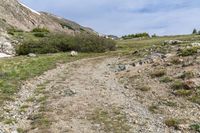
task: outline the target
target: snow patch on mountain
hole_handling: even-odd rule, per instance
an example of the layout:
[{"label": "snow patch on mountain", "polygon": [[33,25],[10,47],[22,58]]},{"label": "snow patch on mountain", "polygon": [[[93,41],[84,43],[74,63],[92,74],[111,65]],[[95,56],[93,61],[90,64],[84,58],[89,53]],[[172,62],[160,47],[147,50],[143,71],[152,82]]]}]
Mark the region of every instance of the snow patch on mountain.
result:
[{"label": "snow patch on mountain", "polygon": [[21,3],[20,2],[21,5],[28,9],[32,12],[36,14],[41,15],[40,13],[36,11],[25,5]]}]

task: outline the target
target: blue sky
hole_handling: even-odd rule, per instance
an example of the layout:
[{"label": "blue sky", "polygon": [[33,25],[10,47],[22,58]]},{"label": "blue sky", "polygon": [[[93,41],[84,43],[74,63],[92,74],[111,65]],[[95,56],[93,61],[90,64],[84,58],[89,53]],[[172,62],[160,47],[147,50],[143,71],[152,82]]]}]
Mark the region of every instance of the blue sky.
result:
[{"label": "blue sky", "polygon": [[40,11],[46,11],[57,15],[74,21],[82,25],[92,28],[98,32],[106,34],[112,34],[120,36],[125,34],[143,32],[148,32],[151,34],[155,33],[159,35],[182,34],[187,34],[192,32],[193,28],[200,28],[200,0],[19,0],[23,3],[35,10]]}]

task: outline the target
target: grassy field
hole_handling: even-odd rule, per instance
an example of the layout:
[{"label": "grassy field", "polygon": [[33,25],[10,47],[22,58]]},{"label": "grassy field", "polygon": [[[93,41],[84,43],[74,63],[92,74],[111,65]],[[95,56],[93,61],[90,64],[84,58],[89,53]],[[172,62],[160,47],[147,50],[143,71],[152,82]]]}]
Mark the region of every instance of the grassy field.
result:
[{"label": "grassy field", "polygon": [[[21,82],[33,77],[40,75],[44,72],[50,69],[55,68],[57,63],[64,63],[84,58],[88,57],[92,57],[100,55],[106,55],[104,54],[97,54],[91,53],[79,54],[79,56],[75,57],[70,57],[69,54],[65,53],[58,53],[60,54],[40,55],[38,57],[32,58],[25,56],[14,57],[9,59],[0,59],[0,105],[6,100],[12,100],[15,93],[17,92]],[[200,41],[200,36],[196,35],[185,35],[181,36],[175,36],[163,37],[149,38],[138,40],[133,39],[127,40],[121,40],[117,41],[118,50],[113,52],[109,52],[105,54],[109,55],[128,54],[133,51],[152,47],[154,45],[161,45],[166,40],[177,40],[192,41],[196,42]],[[37,39],[31,34],[30,32],[30,34],[26,34],[27,38]],[[25,33],[15,33],[16,36],[19,36]]]},{"label": "grassy field", "polygon": [[179,40],[183,41],[198,42],[200,41],[200,36],[198,35],[180,35],[178,36],[167,36],[161,37],[149,38],[139,39],[135,39],[121,40],[117,41],[118,51],[118,52],[125,53],[133,52],[134,50],[138,50],[152,47],[154,45],[159,45],[163,44],[165,40]]},{"label": "grassy field", "polygon": [[82,53],[78,55],[80,56],[72,57],[68,54],[70,53],[61,53],[57,54],[45,55],[40,55],[37,57],[33,57],[35,58],[24,56],[14,57],[9,59],[5,58],[4,59],[0,59],[0,107],[4,101],[7,100],[13,100],[13,98],[14,94],[18,91],[19,87],[23,81],[36,76],[40,75],[47,70],[55,68],[57,63],[64,63],[73,61],[84,58],[97,56],[102,54],[94,54]]}]

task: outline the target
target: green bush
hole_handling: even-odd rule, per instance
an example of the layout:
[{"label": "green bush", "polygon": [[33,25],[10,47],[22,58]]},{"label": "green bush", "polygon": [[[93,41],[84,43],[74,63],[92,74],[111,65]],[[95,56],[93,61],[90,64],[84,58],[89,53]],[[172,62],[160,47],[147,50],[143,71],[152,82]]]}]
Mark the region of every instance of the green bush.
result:
[{"label": "green bush", "polygon": [[200,133],[200,123],[196,124],[198,123],[190,125],[191,130],[195,131],[199,133]]},{"label": "green bush", "polygon": [[129,39],[143,37],[149,37],[151,36],[147,33],[145,32],[143,33],[131,34],[123,36],[121,37],[124,39]]},{"label": "green bush", "polygon": [[190,56],[196,54],[198,49],[197,47],[194,47],[190,48],[183,49],[177,54],[180,56]]},{"label": "green bush", "polygon": [[168,119],[163,122],[169,127],[175,127],[173,128],[178,129],[179,123],[180,125],[180,120],[172,118],[170,119]]},{"label": "green bush", "polygon": [[161,77],[160,82],[167,83],[172,82],[174,80],[170,77],[167,76],[162,78]]},{"label": "green bush", "polygon": [[174,81],[171,86],[171,88],[174,90],[176,90],[187,89],[185,90],[189,89],[186,83],[185,83],[181,81],[177,80],[178,81]]},{"label": "green bush", "polygon": [[42,38],[40,38],[36,41],[37,40],[32,40],[24,41],[16,50],[17,54],[20,55],[26,55],[30,53],[43,54],[49,53],[64,52],[68,51],[75,50],[79,52],[103,52],[111,50],[115,50],[115,42],[112,40],[100,37],[95,35],[91,35],[87,34],[88,35],[69,36],[64,35],[52,34],[48,34],[48,35]]},{"label": "green bush", "polygon": [[165,75],[166,73],[167,72],[163,69],[159,69],[157,70],[156,70],[151,73],[150,74],[150,75],[152,78],[161,77]]},{"label": "green bush", "polygon": [[17,32],[23,32],[23,30],[17,29],[13,27],[14,28],[11,28],[7,29],[7,33],[11,35],[13,35]]},{"label": "green bush", "polygon": [[37,37],[45,37],[46,35],[45,34],[41,32],[34,33],[34,36]]},{"label": "green bush", "polygon": [[35,28],[31,31],[34,32],[45,32],[49,33],[49,30],[46,28]]}]

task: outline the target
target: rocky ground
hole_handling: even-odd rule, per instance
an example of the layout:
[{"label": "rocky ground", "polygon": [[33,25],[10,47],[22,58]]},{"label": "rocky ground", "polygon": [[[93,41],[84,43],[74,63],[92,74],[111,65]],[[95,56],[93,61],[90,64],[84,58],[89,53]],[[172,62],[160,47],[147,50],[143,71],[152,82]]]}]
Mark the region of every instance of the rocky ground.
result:
[{"label": "rocky ground", "polygon": [[182,49],[193,49],[193,46],[188,47],[170,45],[170,46],[157,47],[147,50],[134,52],[130,55],[125,57],[100,57],[80,60],[75,62],[59,65],[56,69],[50,70],[42,75],[24,83],[16,97],[15,101],[6,102],[4,107],[0,109],[0,116],[2,119],[0,125],[0,133],[21,133],[25,132],[34,133],[63,133],[67,132],[74,133],[102,133],[106,132],[119,133],[191,133],[200,132],[199,126],[200,118],[199,87],[200,83],[199,76],[199,54],[196,50],[189,54]]}]

